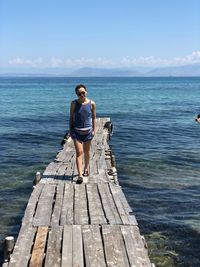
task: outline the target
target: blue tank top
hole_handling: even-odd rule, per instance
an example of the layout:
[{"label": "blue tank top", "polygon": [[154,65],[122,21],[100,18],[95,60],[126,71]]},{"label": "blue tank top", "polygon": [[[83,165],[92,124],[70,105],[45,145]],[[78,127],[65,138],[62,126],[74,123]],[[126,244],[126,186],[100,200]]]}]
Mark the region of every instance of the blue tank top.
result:
[{"label": "blue tank top", "polygon": [[92,105],[90,100],[87,104],[80,104],[77,100],[73,101],[75,102],[74,120],[74,128],[80,129],[91,129],[92,127]]}]

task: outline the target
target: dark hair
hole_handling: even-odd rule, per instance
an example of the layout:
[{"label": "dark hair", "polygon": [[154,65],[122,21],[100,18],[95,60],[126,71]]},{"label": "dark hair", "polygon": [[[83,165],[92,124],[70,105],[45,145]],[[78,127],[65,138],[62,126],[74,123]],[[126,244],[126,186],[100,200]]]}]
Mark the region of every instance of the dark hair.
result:
[{"label": "dark hair", "polygon": [[200,119],[200,114],[198,114],[196,119],[194,120],[197,121],[198,121],[199,117]]},{"label": "dark hair", "polygon": [[75,91],[76,95],[77,93],[80,88],[84,88],[85,90],[86,91],[87,91],[86,86],[82,84],[80,84],[75,87]]}]

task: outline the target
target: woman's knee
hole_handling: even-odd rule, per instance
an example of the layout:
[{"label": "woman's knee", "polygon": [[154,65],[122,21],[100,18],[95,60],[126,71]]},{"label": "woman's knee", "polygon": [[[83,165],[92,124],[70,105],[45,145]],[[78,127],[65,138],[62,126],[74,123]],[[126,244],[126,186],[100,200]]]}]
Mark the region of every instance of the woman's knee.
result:
[{"label": "woman's knee", "polygon": [[83,146],[84,153],[89,154],[90,152],[90,150],[91,142],[86,142]]},{"label": "woman's knee", "polygon": [[79,149],[77,150],[76,151],[76,156],[79,157],[83,155],[83,150]]}]

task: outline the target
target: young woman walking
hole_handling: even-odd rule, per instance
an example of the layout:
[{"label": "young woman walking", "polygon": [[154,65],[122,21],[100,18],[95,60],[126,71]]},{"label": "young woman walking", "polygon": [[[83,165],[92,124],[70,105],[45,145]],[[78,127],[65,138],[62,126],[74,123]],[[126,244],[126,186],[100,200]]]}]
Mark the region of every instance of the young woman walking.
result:
[{"label": "young woman walking", "polygon": [[[94,137],[96,130],[96,106],[95,102],[87,98],[87,90],[85,85],[80,84],[75,87],[75,92],[78,98],[71,102],[70,111],[70,121],[69,126],[70,130],[70,134],[74,142],[76,153],[76,163],[78,172],[78,176],[77,183],[83,183],[83,176],[89,176],[89,171],[90,149],[92,138]],[[82,168],[83,154],[84,156],[84,164],[85,162],[83,173]]]}]

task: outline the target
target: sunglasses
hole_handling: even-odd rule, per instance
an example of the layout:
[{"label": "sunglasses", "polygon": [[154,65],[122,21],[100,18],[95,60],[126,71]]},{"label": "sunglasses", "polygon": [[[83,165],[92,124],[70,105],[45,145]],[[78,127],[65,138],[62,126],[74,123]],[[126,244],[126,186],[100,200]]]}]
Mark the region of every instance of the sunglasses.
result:
[{"label": "sunglasses", "polygon": [[85,96],[85,91],[83,91],[76,94],[79,96],[83,96],[81,95]]}]

